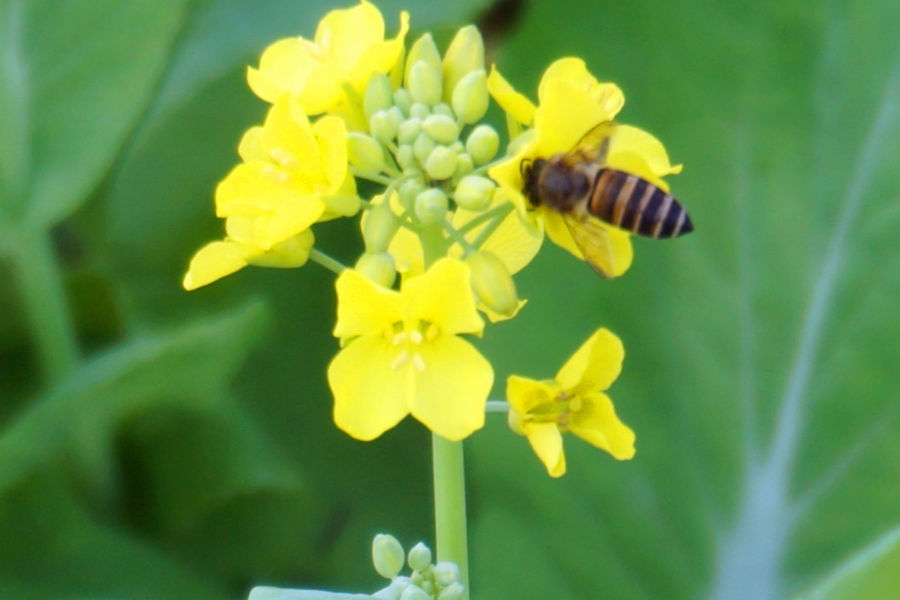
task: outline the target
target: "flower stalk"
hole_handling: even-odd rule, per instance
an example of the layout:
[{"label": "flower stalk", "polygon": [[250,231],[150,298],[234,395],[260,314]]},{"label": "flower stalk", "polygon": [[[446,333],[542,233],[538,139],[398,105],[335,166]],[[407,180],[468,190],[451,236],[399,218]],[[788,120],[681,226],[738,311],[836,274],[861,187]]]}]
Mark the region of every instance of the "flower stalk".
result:
[{"label": "flower stalk", "polygon": [[436,538],[438,560],[455,563],[460,569],[465,590],[464,600],[469,598],[468,556],[467,551],[467,523],[465,489],[464,451],[462,442],[451,442],[436,434],[432,434]]}]

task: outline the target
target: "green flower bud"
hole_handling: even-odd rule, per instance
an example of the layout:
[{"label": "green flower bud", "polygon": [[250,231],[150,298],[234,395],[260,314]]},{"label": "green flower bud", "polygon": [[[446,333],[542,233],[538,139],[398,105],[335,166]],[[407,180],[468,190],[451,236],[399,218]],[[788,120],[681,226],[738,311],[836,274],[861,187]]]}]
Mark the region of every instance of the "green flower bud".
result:
[{"label": "green flower bud", "polygon": [[361,255],[354,268],[365,277],[377,285],[386,288],[392,287],[396,278],[396,270],[394,260],[392,256],[386,252],[372,253],[367,252]]},{"label": "green flower bud", "polygon": [[409,144],[404,144],[399,147],[396,156],[397,162],[401,168],[405,170],[408,168],[416,168],[419,163],[418,163],[414,153],[413,146]]},{"label": "green flower bud", "polygon": [[408,114],[412,105],[412,100],[408,90],[402,88],[395,90],[393,94],[394,104],[406,114]]},{"label": "green flower bud", "polygon": [[409,80],[407,86],[411,97],[414,102],[420,102],[432,107],[439,102],[441,98],[442,84],[440,70],[436,70],[423,60],[419,60],[412,67],[409,73]]},{"label": "green flower bud", "polygon": [[399,600],[400,595],[392,585],[390,585],[372,594],[372,597],[381,600]]},{"label": "green flower bud", "polygon": [[444,115],[434,114],[426,118],[422,123],[422,129],[434,140],[439,144],[448,145],[458,140],[459,129],[454,119]]},{"label": "green flower bud", "polygon": [[448,103],[441,102],[434,106],[432,113],[437,114],[448,116],[454,119],[457,117]]},{"label": "green flower bud", "polygon": [[472,272],[471,279],[472,288],[482,303],[494,312],[509,317],[516,313],[519,304],[514,281],[504,263],[492,253],[484,251],[479,251],[468,256],[465,260]]},{"label": "green flower bud", "polygon": [[389,108],[387,112],[390,119],[398,129],[400,125],[408,118],[400,108],[396,106],[393,106]]},{"label": "green flower bud", "polygon": [[409,551],[408,558],[408,564],[412,570],[421,572],[422,571],[431,565],[432,555],[431,551],[424,543],[420,542]]},{"label": "green flower bud", "polygon": [[469,73],[475,70],[484,69],[485,54],[483,40],[477,27],[470,25],[460,29],[452,41],[445,54],[442,65],[445,88],[444,97],[446,101],[450,100],[458,83]]},{"label": "green flower bud", "polygon": [[426,189],[425,181],[420,177],[419,178],[411,179],[403,183],[399,188],[400,202],[406,208],[413,208],[418,195]]},{"label": "green flower bud", "polygon": [[465,151],[465,146],[461,141],[457,140],[449,145],[450,149],[459,155]]},{"label": "green flower bud", "polygon": [[386,534],[377,534],[373,541],[372,551],[373,561],[376,571],[383,577],[390,579],[397,577],[404,565],[404,552],[402,547],[398,541],[393,536]]},{"label": "green flower bud", "polygon": [[414,154],[419,163],[424,165],[433,151],[438,145],[429,136],[423,132],[418,135],[413,145]]},{"label": "green flower bud", "polygon": [[398,130],[398,142],[401,144],[413,144],[421,131],[422,131],[422,120],[416,117],[411,117],[400,124]]},{"label": "green flower bud", "polygon": [[419,102],[412,104],[410,111],[410,115],[423,121],[432,114],[429,108],[426,104]]},{"label": "green flower bud", "polygon": [[453,177],[455,181],[459,181],[474,170],[474,164],[469,154],[465,152],[457,155],[458,158],[457,167]]},{"label": "green flower bud", "polygon": [[433,180],[439,181],[451,178],[456,170],[458,163],[457,154],[450,148],[443,146],[437,146],[428,157],[425,163],[425,170],[429,177]]},{"label": "green flower bud", "polygon": [[440,591],[438,596],[438,600],[463,600],[465,590],[464,586],[459,582],[455,582]]},{"label": "green flower bud", "polygon": [[426,592],[417,586],[411,584],[405,588],[401,596],[401,600],[432,600],[431,596]]},{"label": "green flower bud", "polygon": [[466,150],[471,156],[475,164],[480,166],[489,162],[493,159],[499,148],[500,141],[497,133],[490,125],[479,125],[473,129],[466,142]]},{"label": "green flower bud", "polygon": [[452,94],[452,107],[459,120],[466,124],[472,124],[478,122],[487,112],[489,101],[486,73],[482,68],[471,72],[464,76],[456,86]]},{"label": "green flower bud", "polygon": [[436,223],[445,219],[449,207],[449,203],[447,197],[442,190],[435,188],[429,188],[417,195],[415,201],[414,209],[416,217],[421,223],[426,224]]},{"label": "green flower bud", "polygon": [[429,580],[424,580],[420,586],[425,592],[429,594],[429,597],[433,597],[435,590],[435,586],[433,582]]},{"label": "green flower bud", "polygon": [[418,61],[423,61],[434,71],[441,77],[442,67],[440,53],[430,33],[426,33],[413,43],[406,58],[405,71],[405,75],[404,79],[407,89],[411,88],[410,83],[412,68]]},{"label": "green flower bud", "polygon": [[454,192],[453,197],[456,203],[461,207],[470,211],[481,211],[486,209],[491,203],[496,186],[492,180],[484,177],[473,175],[469,175],[462,178],[458,184]]},{"label": "green flower bud", "polygon": [[454,583],[461,581],[461,574],[459,568],[455,563],[449,562],[439,562],[434,567],[435,582],[444,589]]},{"label": "green flower bud", "polygon": [[363,109],[367,120],[371,119],[373,115],[380,111],[388,110],[393,104],[393,90],[389,79],[385,74],[374,72],[370,78],[365,91],[363,101]]},{"label": "green flower bud", "polygon": [[350,164],[363,174],[372,175],[380,173],[384,168],[384,151],[380,143],[366,134],[352,131],[348,133],[348,159]]},{"label": "green flower bud", "polygon": [[398,126],[387,111],[382,110],[372,115],[369,122],[370,130],[372,137],[383,144],[387,144],[391,142],[397,134]]},{"label": "green flower bud", "polygon": [[378,253],[385,252],[398,229],[400,225],[398,218],[392,210],[386,197],[381,203],[369,210],[364,221],[363,236],[367,253]]}]

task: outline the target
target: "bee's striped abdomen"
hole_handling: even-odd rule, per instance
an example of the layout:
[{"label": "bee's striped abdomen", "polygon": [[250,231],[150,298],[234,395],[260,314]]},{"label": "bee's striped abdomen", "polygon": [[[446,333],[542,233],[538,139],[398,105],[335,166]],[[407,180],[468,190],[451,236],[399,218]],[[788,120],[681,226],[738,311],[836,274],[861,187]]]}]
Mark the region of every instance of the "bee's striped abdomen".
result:
[{"label": "bee's striped abdomen", "polygon": [[589,212],[598,218],[608,223],[640,235],[655,238],[666,238],[675,237],[693,231],[693,226],[684,208],[670,195],[651,183],[635,175],[612,169],[604,168],[598,172],[588,205]]}]

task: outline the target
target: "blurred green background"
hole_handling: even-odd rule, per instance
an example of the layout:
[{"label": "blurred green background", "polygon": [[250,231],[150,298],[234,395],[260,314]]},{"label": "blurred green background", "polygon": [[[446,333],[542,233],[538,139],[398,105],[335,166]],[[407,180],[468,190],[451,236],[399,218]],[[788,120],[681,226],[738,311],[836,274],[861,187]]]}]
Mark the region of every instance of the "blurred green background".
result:
[{"label": "blurred green background", "polygon": [[[672,180],[673,190],[690,210],[697,232],[671,243],[636,240],[636,264],[625,277],[610,283],[550,244],[518,278],[519,293],[531,301],[516,320],[489,328],[479,346],[496,367],[499,398],[509,372],[548,377],[597,326],[608,326],[626,342],[625,372],[611,390],[621,418],[638,432],[637,458],[622,464],[576,440],[568,439],[569,475],[554,481],[497,414],[468,443],[474,597],[484,599],[556,598],[766,600],[900,598],[900,319],[900,136],[900,6],[895,2],[567,0],[424,2],[380,1],[391,32],[403,7],[412,13],[413,37],[430,28],[444,41],[463,22],[481,22],[492,58],[516,87],[532,95],[543,69],[558,56],[580,55],[600,79],[618,82],[628,99],[620,119],[655,133],[686,171]],[[314,264],[293,272],[253,268],[189,295],[178,284],[194,250],[222,233],[211,207],[214,186],[234,164],[241,132],[262,120],[267,106],[247,90],[243,72],[274,39],[311,34],[325,11],[350,4],[305,0],[0,0],[0,253],[0,437],[0,599],[222,600],[243,597],[253,584],[372,592],[381,585],[369,561],[372,535],[389,530],[406,544],[433,540],[428,432],[411,419],[372,444],[356,443],[333,427],[324,369],[335,351],[332,275]],[[55,386],[43,374],[13,266],[21,232],[50,230],[85,361]],[[317,244],[348,261],[360,250],[352,222],[317,225]]]}]

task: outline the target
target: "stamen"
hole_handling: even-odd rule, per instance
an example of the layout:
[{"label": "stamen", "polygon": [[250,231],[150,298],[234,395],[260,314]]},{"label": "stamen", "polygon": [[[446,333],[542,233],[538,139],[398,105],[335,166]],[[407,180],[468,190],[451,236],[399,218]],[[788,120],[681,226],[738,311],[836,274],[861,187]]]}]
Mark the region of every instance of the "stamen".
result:
[{"label": "stamen", "polygon": [[395,334],[392,341],[393,345],[398,346],[407,343],[410,334],[404,331],[402,331],[396,334]]},{"label": "stamen", "polygon": [[272,148],[270,151],[270,156],[283,167],[287,167],[297,163],[296,158],[288,152],[280,148]]},{"label": "stamen", "polygon": [[264,174],[270,178],[278,183],[286,183],[289,178],[288,174],[281,170],[271,165],[264,165],[262,168]]},{"label": "stamen", "polygon": [[[394,371],[398,370],[406,365],[410,361],[410,357],[409,353],[405,350],[404,350],[396,357],[391,366]],[[418,357],[418,355],[415,356]]]},{"label": "stamen", "polygon": [[419,373],[424,372],[426,366],[424,360],[420,354],[415,354],[412,359],[413,365]]},{"label": "stamen", "polygon": [[569,411],[576,412],[582,409],[582,402],[580,398],[576,397],[570,401],[569,406]]},{"label": "stamen", "polygon": [[409,333],[410,340],[413,344],[420,345],[424,340],[422,333],[418,330],[414,330]]}]

